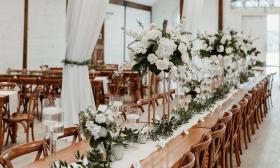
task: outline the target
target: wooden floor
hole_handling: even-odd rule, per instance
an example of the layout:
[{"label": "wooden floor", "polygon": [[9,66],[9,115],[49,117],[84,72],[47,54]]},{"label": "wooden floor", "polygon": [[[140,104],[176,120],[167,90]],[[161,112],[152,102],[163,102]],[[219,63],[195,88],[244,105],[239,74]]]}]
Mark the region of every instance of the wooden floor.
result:
[{"label": "wooden floor", "polygon": [[[273,104],[274,106],[269,113],[269,114],[262,124],[260,128],[252,138],[252,143],[249,143],[249,149],[247,150],[244,149],[241,158],[242,159],[241,168],[280,168],[280,89],[279,87],[280,83],[278,77],[275,80],[273,91]],[[35,156],[31,154],[21,158],[17,159],[13,162],[15,168],[21,168],[34,160]],[[44,127],[42,123],[36,121],[35,134],[35,139],[42,139],[45,135]],[[21,128],[18,137],[18,144],[25,142],[25,135]],[[70,144],[70,142],[60,140],[58,143],[59,148],[62,148]],[[17,144],[9,144],[6,148],[16,145]]]}]

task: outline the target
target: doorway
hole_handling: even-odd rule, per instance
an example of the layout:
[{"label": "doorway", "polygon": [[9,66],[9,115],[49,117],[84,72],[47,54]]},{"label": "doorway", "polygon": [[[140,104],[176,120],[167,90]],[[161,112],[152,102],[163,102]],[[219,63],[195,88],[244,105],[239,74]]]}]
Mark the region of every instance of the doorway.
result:
[{"label": "doorway", "polygon": [[268,14],[267,17],[267,44],[266,49],[267,47],[266,58],[267,71],[268,73],[273,72],[277,72],[279,68],[280,62],[280,58],[279,60],[280,55],[279,51],[280,51],[279,45],[280,47],[279,40],[280,35],[279,33],[280,29],[279,26],[280,26],[279,22],[280,18],[279,19],[279,14]]}]

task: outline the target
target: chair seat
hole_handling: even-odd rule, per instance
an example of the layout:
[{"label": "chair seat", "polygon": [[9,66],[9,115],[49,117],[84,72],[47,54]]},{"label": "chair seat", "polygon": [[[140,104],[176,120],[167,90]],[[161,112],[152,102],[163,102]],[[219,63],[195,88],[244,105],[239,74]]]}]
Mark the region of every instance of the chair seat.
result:
[{"label": "chair seat", "polygon": [[33,116],[28,116],[28,114],[24,113],[16,113],[11,116],[9,118],[8,116],[4,116],[3,119],[5,122],[19,122],[23,121],[32,120],[33,118]]}]

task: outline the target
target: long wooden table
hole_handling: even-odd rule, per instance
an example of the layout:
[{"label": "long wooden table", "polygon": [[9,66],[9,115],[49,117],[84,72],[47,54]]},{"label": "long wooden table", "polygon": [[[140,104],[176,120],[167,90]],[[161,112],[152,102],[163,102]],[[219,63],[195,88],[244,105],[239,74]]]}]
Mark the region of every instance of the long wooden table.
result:
[{"label": "long wooden table", "polygon": [[[184,135],[180,135],[174,138],[167,143],[164,148],[159,148],[153,152],[146,158],[140,161],[142,168],[165,168],[176,167],[184,153],[191,150],[191,147],[199,142],[202,136],[203,135],[210,132],[210,130],[206,128],[200,128],[205,126],[210,127],[214,126],[218,119],[223,116],[224,112],[231,108],[233,104],[238,103],[247,92],[247,90],[239,90],[229,99],[222,105],[222,108],[218,108],[213,112],[204,118],[204,122],[199,124],[194,125],[193,127],[188,130],[188,134]],[[75,162],[74,153],[78,150],[83,153],[90,149],[89,144],[85,141],[79,143],[66,148],[62,150],[57,152],[56,157],[59,160],[64,160],[69,163]],[[24,168],[48,168],[48,157],[35,162],[28,165]]]}]

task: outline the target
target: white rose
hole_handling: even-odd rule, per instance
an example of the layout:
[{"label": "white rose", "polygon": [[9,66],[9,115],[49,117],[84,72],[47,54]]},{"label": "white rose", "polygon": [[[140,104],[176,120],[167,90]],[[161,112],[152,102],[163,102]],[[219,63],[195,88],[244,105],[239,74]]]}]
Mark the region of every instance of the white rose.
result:
[{"label": "white rose", "polygon": [[227,43],[226,42],[226,38],[223,36],[220,42],[223,44]]},{"label": "white rose", "polygon": [[107,132],[108,132],[106,128],[102,127],[101,128],[99,133],[99,137],[106,137],[107,136]]},{"label": "white rose", "polygon": [[108,106],[106,105],[102,105],[102,104],[98,106],[98,111],[105,112],[108,108]]},{"label": "white rose", "polygon": [[156,63],[157,69],[162,70],[160,71],[167,70],[169,66],[169,60],[165,58],[161,60],[158,60]]},{"label": "white rose", "polygon": [[100,124],[107,122],[106,121],[106,116],[102,113],[100,113],[96,115],[95,121]]},{"label": "white rose", "polygon": [[195,92],[199,94],[201,91],[199,87],[196,87],[195,90]]},{"label": "white rose", "polygon": [[208,48],[209,52],[211,50],[213,50],[213,48],[214,47],[210,46]]},{"label": "white rose", "polygon": [[96,139],[100,138],[100,136],[101,126],[94,124],[89,128],[91,129],[89,129],[91,133],[94,137]]},{"label": "white rose", "polygon": [[147,58],[150,63],[151,64],[155,64],[157,62],[158,58],[155,54],[149,54]]}]

